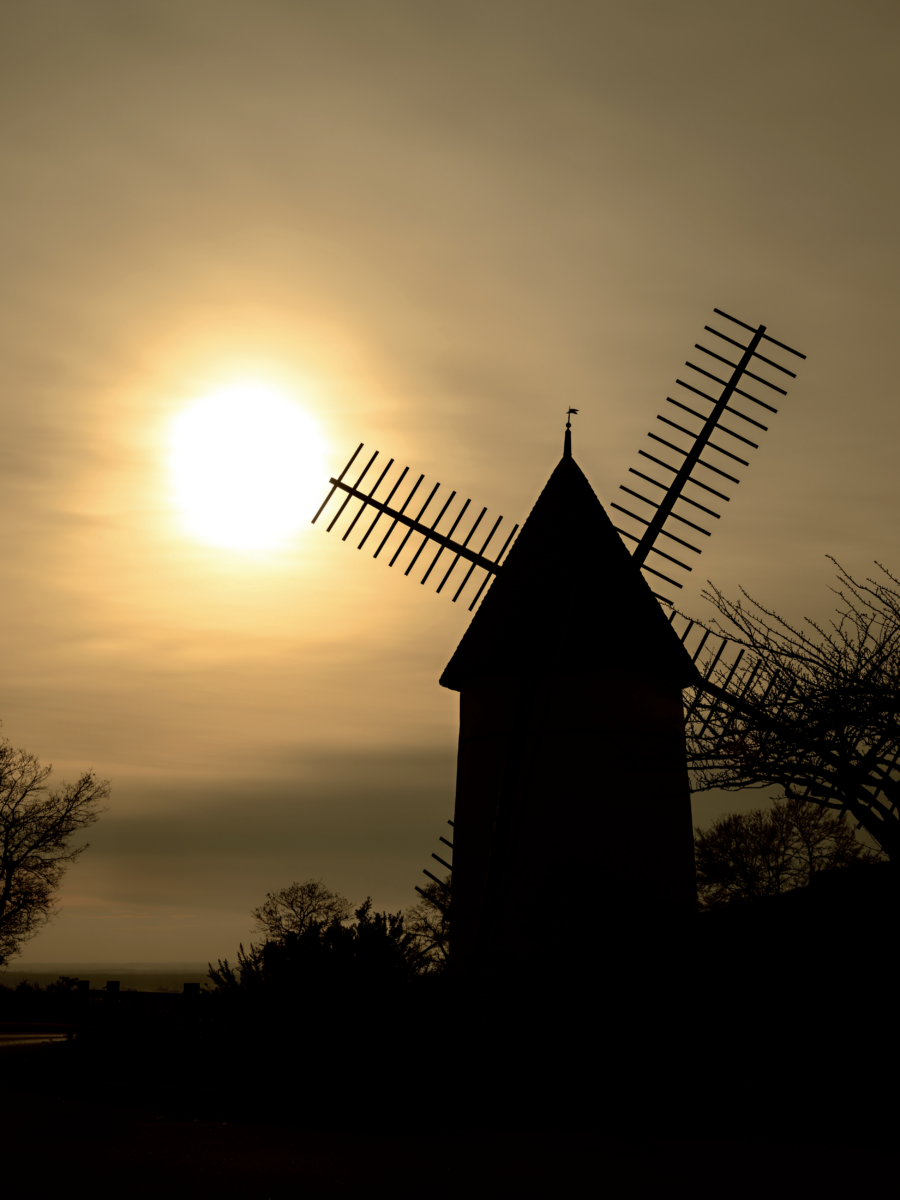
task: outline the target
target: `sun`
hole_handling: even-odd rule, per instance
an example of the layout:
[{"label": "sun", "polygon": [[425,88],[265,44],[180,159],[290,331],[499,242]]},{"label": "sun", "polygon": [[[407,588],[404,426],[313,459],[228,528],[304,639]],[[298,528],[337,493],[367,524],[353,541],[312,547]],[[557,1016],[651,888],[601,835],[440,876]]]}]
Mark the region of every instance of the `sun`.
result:
[{"label": "sun", "polygon": [[266,384],[245,383],[224,388],[195,401],[172,421],[169,462],[175,498],[186,529],[197,538],[217,546],[246,551],[274,549],[287,545],[300,526],[310,521],[326,479],[324,444],[315,420],[278,390]]}]

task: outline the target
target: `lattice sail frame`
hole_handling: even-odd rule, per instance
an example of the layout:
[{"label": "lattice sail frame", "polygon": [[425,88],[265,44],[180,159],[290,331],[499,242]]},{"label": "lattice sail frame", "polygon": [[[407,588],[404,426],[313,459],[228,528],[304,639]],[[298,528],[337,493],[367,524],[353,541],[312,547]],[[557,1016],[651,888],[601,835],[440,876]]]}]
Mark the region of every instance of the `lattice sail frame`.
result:
[{"label": "lattice sail frame", "polygon": [[[434,894],[429,896],[425,890],[417,885],[415,889],[423,899],[433,902],[446,913],[449,913],[451,885],[437,877],[429,869],[423,869],[423,873],[440,889],[440,900]],[[452,878],[452,863],[447,862],[444,858],[433,851],[431,857],[446,869]],[[453,843],[441,835],[438,840],[452,852],[454,848]],[[447,824],[452,828],[454,827],[454,820],[448,820]]]},{"label": "lattice sail frame", "polygon": [[817,704],[808,676],[777,654],[761,655],[720,633],[672,611],[670,622],[676,630],[684,622],[681,638],[698,668],[698,682],[686,691],[686,734],[689,770],[703,781],[703,788],[726,787],[778,785],[794,795],[850,816],[880,844],[900,816],[900,713],[890,716],[876,745],[865,739],[843,712],[836,714]]},{"label": "lattice sail frame", "polygon": [[[403,574],[409,575],[427,544],[431,541],[439,546],[420,583],[425,584],[446,549],[453,555],[453,560],[443,575],[436,589],[439,594],[462,559],[471,564],[451,599],[456,602],[477,568],[485,572],[468,610],[473,610],[489,582],[501,569],[501,562],[520,526],[514,525],[494,560],[485,555],[503,519],[498,517],[478,551],[468,545],[488,510],[484,507],[461,542],[453,537],[472,502],[467,498],[452,521],[450,511],[457,494],[452,490],[431,525],[423,524],[422,519],[442,485],[436,483],[414,517],[406,512],[425,477],[421,474],[398,509],[390,504],[406,478],[410,468],[405,467],[391,485],[390,477],[395,460],[391,457],[368,492],[360,488],[379,455],[378,450],[373,453],[352,484],[345,481],[345,477],[364,447],[361,442],[339,476],[330,478],[331,489],[311,522],[315,523],[338,490],[346,495],[327,527],[329,533],[353,500],[359,500],[359,506],[342,536],[345,542],[368,507],[376,513],[357,547],[362,550],[383,515],[392,521],[372,556],[377,559],[399,524],[407,530],[390,559],[389,566],[393,566],[415,532],[423,537]],[[449,526],[445,534],[439,527],[446,516]],[[382,487],[385,493],[383,501],[377,494]]]},{"label": "lattice sail frame", "polygon": [[[731,402],[734,396],[739,396],[775,415],[778,409],[737,386],[747,377],[783,396],[787,395],[786,390],[748,369],[752,358],[791,378],[796,378],[795,373],[759,352],[760,342],[765,341],[801,359],[806,356],[770,336],[763,325],[753,327],[718,309],[713,310],[718,315],[752,333],[747,345],[707,325],[705,330],[744,352],[737,363],[699,344],[694,347],[716,361],[734,368],[727,380],[689,361],[684,364],[704,379],[723,385],[718,399],[681,378],[675,381],[679,386],[713,405],[712,410],[705,415],[679,400],[667,397],[667,402],[703,424],[699,430],[687,428],[666,416],[658,415],[656,419],[694,442],[687,450],[651,431],[647,437],[685,459],[680,466],[674,466],[642,449],[639,454],[660,468],[673,473],[674,477],[668,485],[632,467],[629,472],[664,492],[659,502],[623,485],[619,488],[653,510],[647,517],[613,502],[610,506],[645,528],[640,536],[617,526],[617,532],[637,544],[632,554],[643,570],[679,589],[684,585],[646,562],[648,555],[653,554],[686,571],[693,570],[690,565],[659,548],[656,543],[661,536],[696,554],[702,550],[664,526],[670,521],[678,522],[679,532],[685,532],[682,525],[707,538],[711,532],[675,509],[676,503],[688,505],[691,517],[698,511],[718,521],[721,514],[683,493],[688,484],[727,503],[731,498],[692,473],[701,466],[711,476],[737,484],[741,481],[721,467],[733,463],[748,467],[749,461],[711,440],[714,431],[727,435],[737,443],[734,448],[758,449],[758,442],[719,423],[726,413],[756,430],[767,432],[768,426],[734,407]],[[700,457],[707,448],[730,461],[719,466]],[[659,599],[671,606],[672,600],[654,591]]]}]

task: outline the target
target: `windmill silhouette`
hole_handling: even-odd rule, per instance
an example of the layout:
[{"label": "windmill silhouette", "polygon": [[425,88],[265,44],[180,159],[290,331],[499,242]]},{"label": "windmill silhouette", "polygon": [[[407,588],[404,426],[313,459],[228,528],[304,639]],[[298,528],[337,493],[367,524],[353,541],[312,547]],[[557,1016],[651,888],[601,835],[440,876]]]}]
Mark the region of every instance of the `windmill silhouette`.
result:
[{"label": "windmill silhouette", "polygon": [[[468,498],[453,516],[455,492],[439,505],[437,483],[420,502],[421,474],[399,503],[393,500],[408,479],[407,467],[390,483],[394,459],[376,473],[377,450],[354,472],[363,444],[336,478],[313,523],[339,493],[342,501],[327,526],[330,532],[350,509],[342,538],[347,541],[364,515],[370,519],[357,545],[362,550],[383,520],[374,555],[377,559],[402,525],[390,566],[409,548],[408,576],[429,548],[422,584],[432,579],[441,593],[461,564],[465,564],[452,596],[455,603],[471,583],[473,618],[439,682],[460,694],[460,731],[453,835],[452,964],[459,974],[502,973],[524,962],[551,973],[578,953],[579,922],[561,920],[560,909],[593,916],[608,937],[640,928],[678,926],[696,910],[692,825],[685,743],[684,691],[689,688],[691,712],[728,715],[740,701],[715,675],[724,647],[702,675],[695,662],[708,643],[708,630],[692,656],[687,648],[694,623],[679,638],[656,581],[684,586],[657,566],[692,570],[669,549],[701,553],[686,534],[710,536],[697,514],[719,521],[710,498],[728,503],[721,480],[737,483],[732,464],[750,465],[734,451],[759,448],[747,434],[768,428],[737,406],[739,397],[773,414],[778,410],[748,391],[749,380],[785,396],[785,389],[749,369],[751,363],[795,377],[758,349],[763,341],[804,358],[769,334],[715,309],[716,314],[752,334],[742,342],[706,325],[706,330],[741,352],[737,361],[697,344],[720,373],[686,363],[708,390],[710,380],[722,386],[718,397],[685,379],[692,405],[670,398],[680,422],[659,415],[666,437],[651,431],[653,448],[638,454],[673,476],[665,482],[632,467],[631,473],[662,494],[653,499],[623,484],[622,490],[644,505],[644,515],[612,503],[641,533],[614,525],[572,455],[571,407],[567,413],[563,455],[523,525],[498,538],[501,516],[480,541],[484,508],[461,537],[457,532],[470,508]],[[528,923],[521,920],[522,885],[527,880],[531,900]],[[636,889],[629,845],[640,855],[642,885]],[[682,458],[679,466],[657,457],[659,445]],[[544,905],[534,903],[542,887],[550,893]],[[741,433],[722,422],[728,418],[742,422]],[[696,396],[713,407],[698,412]],[[733,368],[723,380],[719,363]],[[630,555],[622,538],[637,543]],[[688,440],[687,449],[668,439]]]}]

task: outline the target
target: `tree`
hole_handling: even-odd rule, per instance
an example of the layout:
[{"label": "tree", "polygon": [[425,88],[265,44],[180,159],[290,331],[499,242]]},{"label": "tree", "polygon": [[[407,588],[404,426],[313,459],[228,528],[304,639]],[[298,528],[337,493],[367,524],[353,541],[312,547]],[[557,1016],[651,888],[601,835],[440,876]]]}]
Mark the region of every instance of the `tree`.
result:
[{"label": "tree", "polygon": [[[236,970],[225,960],[218,960],[218,968],[209,967],[209,978],[225,992],[257,993],[261,990],[298,995],[312,986],[323,992],[344,991],[360,985],[389,985],[407,980],[422,971],[416,935],[405,928],[403,913],[373,912],[371,897],[354,911],[352,922],[343,909],[349,903],[314,880],[293,887],[300,893],[322,901],[322,917],[311,915],[311,908],[298,905],[295,928],[283,928],[260,944],[251,944],[247,951],[240,945]],[[265,904],[253,916],[265,910]]]},{"label": "tree", "polygon": [[415,936],[406,926],[403,913],[373,912],[371,898],[367,899],[355,912],[355,922],[351,927],[354,945],[353,957],[358,965],[357,969],[369,980],[389,983],[409,979],[420,973],[421,963]]},{"label": "tree", "polygon": [[450,893],[451,876],[447,875],[442,883],[430,882],[421,890],[422,900],[417,904],[407,909],[405,915],[405,924],[416,940],[418,953],[424,969],[436,972],[446,970],[449,960],[449,916],[448,901]]},{"label": "tree", "polygon": [[785,799],[808,801],[840,813],[848,812],[890,857],[900,857],[900,592],[900,581],[878,564],[884,578],[860,583],[838,566],[837,617],[826,630],[807,618],[807,629],[797,629],[747,595],[733,603],[716,590],[704,593],[725,620],[712,624],[745,654],[735,675],[723,664],[714,668],[710,677],[713,687],[700,696],[688,719],[688,750],[694,790],[721,788],[732,790],[780,785]]},{"label": "tree", "polygon": [[819,805],[793,798],[785,801],[775,801],[771,809],[722,816],[706,831],[695,828],[695,855],[700,909],[717,908],[736,901],[751,901],[805,886],[818,871],[881,861],[883,856],[862,845],[844,820],[834,817]]},{"label": "tree", "polygon": [[265,902],[251,913],[256,923],[256,930],[265,934],[267,940],[282,941],[288,933],[300,934],[313,923],[326,926],[334,922],[343,923],[351,917],[351,906],[349,900],[324,886],[323,880],[309,880],[302,883],[294,883],[274,893],[268,893]]},{"label": "tree", "polygon": [[6,739],[0,739],[0,966],[4,964],[53,917],[58,904],[55,895],[70,864],[82,854],[88,844],[73,848],[70,844],[75,833],[93,824],[104,810],[99,806],[109,795],[109,783],[86,771],[75,784],[62,783],[58,790],[49,790],[47,784],[53,765],[42,767],[37,758],[21,749],[14,749]]}]

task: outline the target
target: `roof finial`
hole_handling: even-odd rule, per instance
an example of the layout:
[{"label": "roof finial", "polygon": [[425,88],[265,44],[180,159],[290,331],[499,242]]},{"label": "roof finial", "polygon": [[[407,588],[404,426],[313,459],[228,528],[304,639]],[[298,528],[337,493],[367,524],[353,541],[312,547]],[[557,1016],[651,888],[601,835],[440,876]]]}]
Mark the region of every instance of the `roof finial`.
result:
[{"label": "roof finial", "polygon": [[577,415],[579,410],[571,407],[567,411],[567,419],[565,436],[564,441],[564,458],[572,458],[571,435],[571,415]]}]

